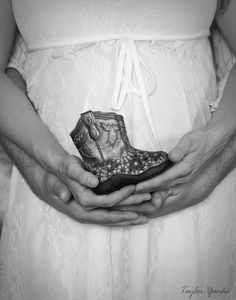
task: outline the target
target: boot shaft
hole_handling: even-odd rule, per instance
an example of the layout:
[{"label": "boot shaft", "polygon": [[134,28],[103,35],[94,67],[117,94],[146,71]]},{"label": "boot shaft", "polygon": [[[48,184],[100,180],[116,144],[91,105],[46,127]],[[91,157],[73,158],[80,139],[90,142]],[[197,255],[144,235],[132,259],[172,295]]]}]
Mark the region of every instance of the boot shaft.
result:
[{"label": "boot shaft", "polygon": [[96,111],[97,112],[88,111],[82,114],[74,130],[72,131],[71,136],[77,148],[84,160],[88,163],[101,163],[107,161],[119,159],[123,156],[127,154],[128,149],[130,146],[127,137],[123,117],[111,112],[107,113]]}]

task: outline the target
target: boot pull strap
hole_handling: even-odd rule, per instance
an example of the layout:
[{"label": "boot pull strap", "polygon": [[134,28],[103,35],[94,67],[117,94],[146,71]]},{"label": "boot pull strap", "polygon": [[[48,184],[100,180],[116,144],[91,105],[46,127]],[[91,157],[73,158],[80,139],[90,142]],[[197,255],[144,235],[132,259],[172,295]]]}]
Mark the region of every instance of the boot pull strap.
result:
[{"label": "boot pull strap", "polygon": [[100,134],[95,122],[95,119],[93,114],[92,111],[89,111],[82,114],[81,115],[88,129],[90,136],[93,140],[97,140],[98,139]]}]

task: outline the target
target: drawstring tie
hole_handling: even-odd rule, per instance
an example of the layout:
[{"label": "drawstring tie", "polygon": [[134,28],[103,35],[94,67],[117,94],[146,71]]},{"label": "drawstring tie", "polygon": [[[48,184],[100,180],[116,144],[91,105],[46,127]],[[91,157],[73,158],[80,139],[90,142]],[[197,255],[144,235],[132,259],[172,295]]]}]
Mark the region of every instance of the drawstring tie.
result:
[{"label": "drawstring tie", "polygon": [[[137,50],[134,40],[131,38],[123,37],[119,40],[121,44],[117,58],[117,66],[115,82],[114,90],[112,98],[112,104],[111,106],[113,110],[118,111],[121,109],[129,92],[130,87],[132,82],[132,90],[133,94],[141,97],[143,102],[144,109],[151,129],[156,141],[159,143],[153,123],[149,105],[148,96],[152,95],[156,88],[156,80],[154,75],[152,71],[143,61],[139,56]],[[147,93],[144,81],[142,70],[142,67],[150,77],[152,84],[152,88]],[[138,88],[133,84],[132,79],[132,75],[135,75],[137,82]]]}]

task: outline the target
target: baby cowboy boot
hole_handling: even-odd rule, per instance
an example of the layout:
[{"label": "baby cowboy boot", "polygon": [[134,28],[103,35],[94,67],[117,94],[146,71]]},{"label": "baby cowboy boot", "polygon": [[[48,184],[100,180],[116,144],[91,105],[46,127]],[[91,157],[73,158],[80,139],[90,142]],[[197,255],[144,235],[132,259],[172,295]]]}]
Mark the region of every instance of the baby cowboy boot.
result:
[{"label": "baby cowboy boot", "polygon": [[130,145],[127,135],[123,118],[122,116],[112,112],[103,112],[90,110],[82,114],[75,128],[70,135],[81,156],[84,163],[85,169],[97,176],[99,180],[99,185],[93,190],[97,194],[107,194],[115,191],[127,185],[136,184],[140,182],[151,178],[160,174],[173,164],[168,160],[168,156],[166,152],[160,151],[153,152],[140,150],[136,149]]}]

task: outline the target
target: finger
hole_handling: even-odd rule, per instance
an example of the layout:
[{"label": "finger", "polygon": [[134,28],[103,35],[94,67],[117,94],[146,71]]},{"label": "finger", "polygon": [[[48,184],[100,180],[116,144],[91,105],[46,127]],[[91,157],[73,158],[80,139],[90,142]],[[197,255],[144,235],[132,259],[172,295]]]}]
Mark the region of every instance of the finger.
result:
[{"label": "finger", "polygon": [[138,193],[142,192],[146,192],[159,191],[157,190],[163,187],[168,187],[171,183],[171,185],[175,185],[175,181],[188,177],[189,174],[191,174],[191,168],[189,164],[184,162],[177,164],[172,167],[162,174],[151,179],[137,184],[136,188],[136,192]]},{"label": "finger", "polygon": [[183,208],[183,205],[180,203],[182,198],[177,195],[173,195],[175,196],[171,196],[167,197],[160,207],[157,207],[151,203],[152,202],[136,205],[124,206],[116,207],[118,208],[122,211],[128,211],[135,212],[141,215],[143,215],[150,218],[163,216],[174,212]]},{"label": "finger", "polygon": [[133,212],[128,212],[116,210],[111,210],[107,209],[99,208],[89,211],[84,210],[82,206],[81,206],[75,201],[71,201],[68,206],[68,210],[69,210],[72,217],[76,220],[82,223],[108,224],[119,223],[123,222],[132,221],[136,220],[139,217],[137,213]]},{"label": "finger", "polygon": [[157,209],[161,209],[165,203],[168,198],[173,195],[174,191],[172,188],[169,188],[169,189],[153,193],[152,196],[151,202],[153,206]]},{"label": "finger", "polygon": [[119,202],[118,205],[130,205],[137,204],[151,200],[152,197],[150,193],[141,193],[137,194],[133,194],[128,197],[128,198],[123,201]]},{"label": "finger", "polygon": [[59,168],[60,172],[61,173],[63,177],[68,177],[73,180],[74,180],[87,187],[93,188],[97,186],[99,182],[97,177],[93,174],[87,171],[81,166],[81,162],[79,158],[74,156],[67,156],[62,162]]},{"label": "finger", "polygon": [[79,196],[79,202],[85,207],[89,207],[93,206],[98,207],[112,207],[122,201],[128,198],[135,190],[135,186],[127,186],[125,187],[112,193],[105,195],[98,195],[94,194],[92,190],[88,189],[84,190]]},{"label": "finger", "polygon": [[170,196],[165,202],[161,208],[157,211],[156,212],[155,217],[159,217],[174,213],[187,207],[186,202],[185,204],[181,203],[181,197],[177,196],[179,195],[173,195],[175,196]]},{"label": "finger", "polygon": [[117,227],[122,226],[129,226],[142,225],[148,223],[148,218],[144,216],[139,216],[136,220],[132,221],[126,221],[118,223],[110,224],[104,224],[107,226]]},{"label": "finger", "polygon": [[59,180],[57,179],[55,183],[54,182],[54,186],[53,188],[55,192],[55,196],[56,194],[60,200],[65,203],[66,203],[71,200],[72,195],[70,191],[66,185]]},{"label": "finger", "polygon": [[175,147],[169,152],[168,157],[172,162],[177,163],[179,162],[189,153],[191,145],[191,140],[188,135],[184,135],[180,140],[177,146]]},{"label": "finger", "polygon": [[159,209],[161,206],[163,202],[162,198],[160,194],[161,193],[156,192],[152,194],[151,202],[153,206],[157,209]]},{"label": "finger", "polygon": [[72,196],[71,192],[67,189],[61,189],[59,192],[59,197],[61,201],[65,203],[69,202],[72,198]]},{"label": "finger", "polygon": [[45,172],[43,177],[42,179],[43,191],[48,195],[59,198],[59,199],[65,203],[69,201],[71,197],[71,193],[67,186],[59,179],[54,175],[49,173],[47,173]]},{"label": "finger", "polygon": [[[160,208],[155,208],[152,204],[148,203],[149,204],[140,204],[138,205],[122,206],[118,208],[122,211],[128,211],[135,212],[141,215],[151,218],[155,217],[155,218],[167,215],[181,209],[176,205],[166,205],[165,207],[163,206]],[[175,199],[175,202],[179,201],[177,200],[179,199]],[[174,197],[178,198],[175,196],[174,196]]]},{"label": "finger", "polygon": [[153,206],[151,202],[147,202],[149,203],[144,203],[136,205],[122,206],[124,205],[117,207],[117,208],[122,211],[126,211],[135,212],[139,214],[150,215],[154,213],[157,209]]},{"label": "finger", "polygon": [[170,207],[170,208],[174,206],[179,206],[180,204],[181,201],[182,203],[181,195],[183,196],[182,190],[181,186],[176,186],[171,188],[167,191],[163,191],[163,196],[162,196],[164,200],[161,208],[165,208]]},{"label": "finger", "polygon": [[86,213],[86,219],[92,221],[93,223],[100,224],[109,224],[120,223],[126,221],[133,221],[137,219],[138,218],[138,214],[134,212],[124,211],[117,211],[119,210],[113,211],[114,210],[110,211],[105,209],[96,209]]}]

